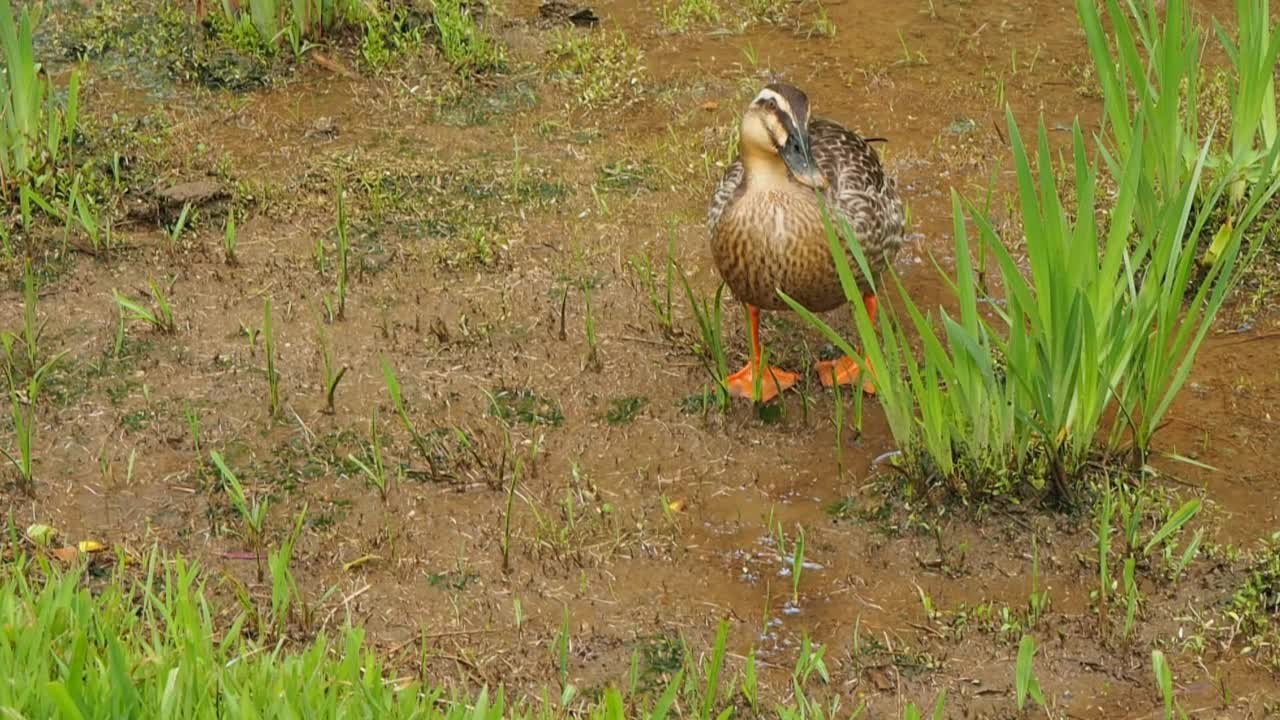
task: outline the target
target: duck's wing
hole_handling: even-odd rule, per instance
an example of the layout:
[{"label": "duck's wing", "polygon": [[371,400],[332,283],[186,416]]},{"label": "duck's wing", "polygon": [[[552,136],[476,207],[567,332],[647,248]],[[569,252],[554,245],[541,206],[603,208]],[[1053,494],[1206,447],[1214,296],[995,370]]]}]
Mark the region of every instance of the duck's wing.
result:
[{"label": "duck's wing", "polygon": [[876,152],[866,140],[839,124],[822,118],[813,118],[810,123],[810,140],[814,158],[830,184],[827,196],[834,210],[844,216],[853,228],[864,250],[894,251],[900,245],[903,232],[904,213],[894,180],[886,175]]},{"label": "duck's wing", "polygon": [[856,191],[863,191],[882,194],[890,191],[891,182],[886,176],[877,154],[868,142],[860,136],[835,122],[821,118],[813,118],[809,127],[811,150],[817,163],[831,185],[834,194]]},{"label": "duck's wing", "polygon": [[730,164],[712,196],[707,213],[707,226],[714,230],[725,209],[743,187],[745,172],[742,161],[739,157]]}]

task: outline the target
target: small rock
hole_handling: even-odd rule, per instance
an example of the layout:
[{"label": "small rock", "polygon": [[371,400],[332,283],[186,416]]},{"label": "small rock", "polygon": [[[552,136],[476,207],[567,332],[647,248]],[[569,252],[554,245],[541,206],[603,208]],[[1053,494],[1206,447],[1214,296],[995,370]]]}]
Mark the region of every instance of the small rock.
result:
[{"label": "small rock", "polygon": [[180,183],[155,191],[153,195],[156,202],[156,223],[161,226],[168,226],[174,223],[180,215],[183,208],[189,204],[193,208],[202,207],[229,198],[229,194],[222,184],[215,180],[206,179]]},{"label": "small rock", "polygon": [[546,22],[562,24],[567,23],[582,27],[596,26],[599,22],[599,18],[591,8],[578,6],[564,0],[547,0],[539,5],[539,13]]},{"label": "small rock", "polygon": [[331,117],[319,117],[304,133],[304,137],[308,139],[334,139],[339,133],[339,127]]},{"label": "small rock", "polygon": [[225,196],[225,192],[219,182],[212,180],[199,180],[173,185],[155,193],[158,200],[163,204],[180,207],[189,202],[193,205],[199,205]]}]

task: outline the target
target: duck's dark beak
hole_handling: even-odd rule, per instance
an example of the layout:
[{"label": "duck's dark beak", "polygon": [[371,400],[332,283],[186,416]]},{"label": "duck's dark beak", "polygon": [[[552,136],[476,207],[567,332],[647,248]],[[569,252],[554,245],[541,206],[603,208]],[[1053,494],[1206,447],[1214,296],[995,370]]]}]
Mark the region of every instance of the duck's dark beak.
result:
[{"label": "duck's dark beak", "polygon": [[807,129],[798,128],[791,118],[784,115],[783,122],[787,132],[787,140],[779,149],[779,154],[794,177],[803,184],[817,190],[825,190],[829,183],[818,167],[811,151]]}]

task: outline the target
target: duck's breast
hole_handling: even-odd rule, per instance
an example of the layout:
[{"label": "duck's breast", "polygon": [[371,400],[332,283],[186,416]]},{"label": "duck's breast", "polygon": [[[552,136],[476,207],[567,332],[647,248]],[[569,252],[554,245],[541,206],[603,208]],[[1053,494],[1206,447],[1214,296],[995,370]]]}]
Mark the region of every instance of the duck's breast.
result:
[{"label": "duck's breast", "polygon": [[712,251],[718,269],[736,298],[763,309],[776,310],[791,309],[776,292],[782,291],[812,311],[825,312],[846,302],[831,257],[820,210],[815,196],[808,190],[782,190],[770,189],[744,193],[721,219],[712,235]]}]

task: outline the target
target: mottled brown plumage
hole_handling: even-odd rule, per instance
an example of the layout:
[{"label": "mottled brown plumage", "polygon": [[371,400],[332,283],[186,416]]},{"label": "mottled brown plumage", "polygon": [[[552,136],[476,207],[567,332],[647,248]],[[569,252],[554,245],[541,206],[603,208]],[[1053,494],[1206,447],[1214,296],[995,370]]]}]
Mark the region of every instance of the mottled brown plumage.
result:
[{"label": "mottled brown plumage", "polygon": [[[734,295],[742,301],[763,309],[780,310],[789,308],[777,293],[778,288],[814,312],[830,311],[846,302],[830,253],[815,190],[788,176],[785,182],[755,181],[752,170],[741,156],[730,165],[713,196],[708,213],[712,252],[717,268]],[[851,224],[873,274],[879,277],[894,259],[903,242],[903,208],[893,179],[886,176],[876,152],[863,138],[832,121],[816,117],[807,122],[812,157],[829,184],[823,195],[833,219],[840,215]],[[808,102],[790,101],[798,121],[808,116]],[[801,93],[790,86],[770,85],[786,98]]]}]

